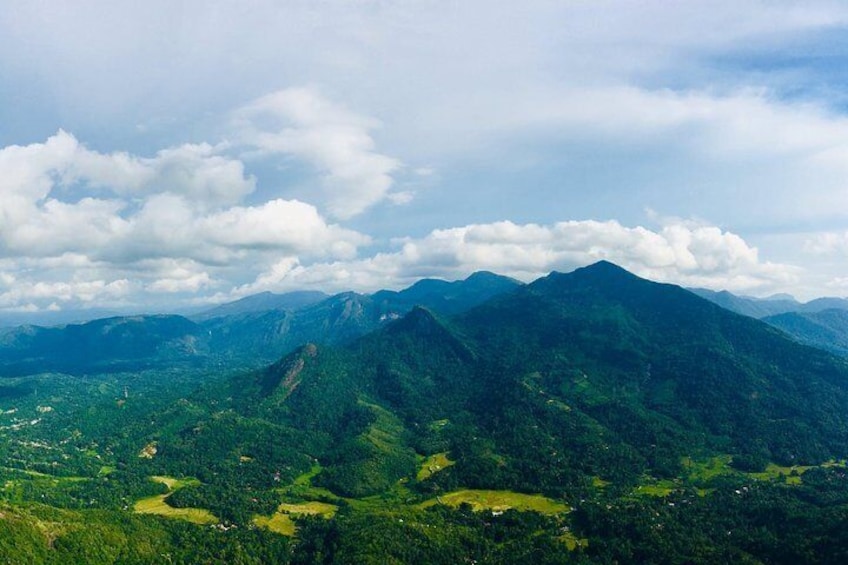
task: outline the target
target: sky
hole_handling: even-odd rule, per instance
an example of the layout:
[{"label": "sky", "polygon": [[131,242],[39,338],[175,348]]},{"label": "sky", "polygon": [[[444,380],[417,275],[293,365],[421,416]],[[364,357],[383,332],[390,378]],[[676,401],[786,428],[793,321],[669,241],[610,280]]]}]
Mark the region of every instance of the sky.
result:
[{"label": "sky", "polygon": [[0,14],[0,312],[46,312],[95,307],[151,311],[232,300],[266,290],[370,291],[407,286],[423,276],[456,280],[485,269],[529,281],[553,270],[569,271],[604,258],[654,280],[756,296],[787,292],[801,299],[848,294],[848,5],[842,2],[529,0],[518,2],[427,0],[85,1],[71,3],[8,0]]}]

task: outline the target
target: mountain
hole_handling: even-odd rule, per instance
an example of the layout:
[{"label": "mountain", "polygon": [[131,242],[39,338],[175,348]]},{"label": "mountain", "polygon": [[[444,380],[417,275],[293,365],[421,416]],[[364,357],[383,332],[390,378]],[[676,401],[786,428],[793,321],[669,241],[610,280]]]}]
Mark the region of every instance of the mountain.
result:
[{"label": "mountain", "polygon": [[[28,555],[53,555],[52,562],[159,562],[165,549],[175,562],[319,563],[728,563],[843,562],[846,552],[845,517],[848,510],[848,361],[795,341],[765,322],[730,312],[679,287],[645,280],[603,261],[570,273],[553,273],[453,315],[418,305],[401,314],[374,303],[373,296],[344,293],[283,316],[268,348],[285,336],[336,335],[337,343],[303,343],[268,365],[249,371],[209,371],[195,392],[173,386],[176,368],[132,378],[129,388],[114,375],[81,379],[52,375],[10,380],[1,389],[0,435],[10,502],[2,504],[0,555],[10,562],[34,562]],[[212,357],[226,358],[227,338],[189,321],[161,320],[164,327],[201,328]],[[230,337],[236,343],[253,322],[282,311],[234,314],[245,326]],[[27,350],[27,332],[8,338]],[[103,327],[118,336],[123,322]]]},{"label": "mountain", "polygon": [[[586,537],[588,562],[777,562],[776,553],[796,562],[838,550],[841,513],[828,505],[848,503],[841,460],[848,454],[848,361],[800,344],[764,322],[730,312],[679,287],[647,281],[603,261],[571,273],[555,273],[457,314],[445,315],[420,306],[362,336],[337,345],[304,344],[268,367],[207,384],[197,393],[144,420],[152,423],[130,452],[155,443],[157,455],[144,463],[147,475],[195,476],[201,483],[169,495],[169,506],[207,508],[215,515],[242,525],[258,514],[270,515],[267,492],[284,493],[285,507],[333,505],[340,517],[298,522],[299,543],[329,551],[336,563],[393,557],[398,562],[456,562],[468,525],[482,521],[474,538],[491,562],[521,562],[529,557],[492,558],[483,531],[514,537],[517,549],[534,539],[551,544],[538,552],[556,563],[572,562],[584,553],[564,554],[563,531]],[[448,500],[517,499],[540,493],[549,507],[576,509],[557,518],[512,516],[499,523],[496,513],[451,509]],[[322,330],[374,323],[372,298],[348,293],[310,307],[324,309]],[[791,512],[792,520],[769,518]],[[788,535],[784,522],[802,535]],[[825,545],[804,546],[806,538]]]},{"label": "mountain", "polygon": [[208,353],[201,328],[186,318],[174,315],[156,315],[106,318],[84,323],[57,327],[23,326],[0,334],[0,375],[18,375],[52,371],[74,374],[139,369],[146,366],[168,364],[196,359]]},{"label": "mountain", "polygon": [[276,309],[265,311],[253,311],[205,320],[201,323],[210,333],[213,350],[231,355],[248,355],[267,361],[274,360],[302,343],[341,344],[362,336],[402,316],[418,305],[443,314],[462,312],[496,296],[513,291],[522,285],[515,280],[488,272],[477,272],[464,280],[450,282],[434,279],[424,279],[401,291],[382,290],[370,295],[348,292],[338,294],[293,310]]},{"label": "mountain", "polygon": [[307,342],[334,344],[343,342],[363,335],[373,330],[386,320],[368,296],[350,292],[335,295],[295,311],[285,310],[274,310],[219,317],[203,322],[203,328],[207,330],[212,349],[222,356],[250,356],[267,362],[277,359],[297,346]]},{"label": "mountain", "polygon": [[785,294],[780,294],[765,298],[759,298],[735,295],[727,291],[714,291],[706,289],[695,288],[689,290],[697,295],[736,313],[760,319],[790,312],[809,313],[814,313],[826,310],[848,310],[848,299],[835,297],[826,297],[814,299],[805,303],[799,302],[789,295]]},{"label": "mountain", "polygon": [[489,272],[481,271],[474,273],[464,280],[449,282],[436,279],[424,279],[401,291],[380,291],[372,295],[371,299],[385,311],[405,312],[414,306],[423,306],[443,314],[453,314],[467,310],[498,295],[514,290],[523,284],[515,280]]},{"label": "mountain", "polygon": [[0,328],[12,328],[25,325],[52,326],[83,323],[91,320],[131,314],[127,312],[123,312],[112,310],[91,308],[93,309],[78,309],[51,311],[27,312],[11,312],[5,311],[0,314]]},{"label": "mountain", "polygon": [[810,301],[802,305],[800,311],[809,313],[820,312],[826,310],[848,310],[848,299],[836,297],[822,297]]},{"label": "mountain", "polygon": [[294,311],[309,306],[327,298],[325,293],[318,291],[298,291],[281,294],[276,294],[268,291],[248,296],[238,300],[220,305],[191,316],[194,321],[203,321],[221,317],[276,310],[283,310]]},{"label": "mountain", "polygon": [[840,309],[829,309],[815,312],[792,312],[763,318],[763,321],[782,330],[800,342],[823,349],[844,357],[848,357],[848,310]]},{"label": "mountain", "polygon": [[362,336],[409,312],[415,305],[423,305],[439,312],[451,313],[463,311],[492,297],[515,289],[521,284],[507,277],[481,272],[455,283],[427,278],[402,291],[380,291],[371,296],[350,292],[329,296],[315,291],[301,291],[284,294],[262,293],[218,306],[188,318],[174,315],[112,317],[85,323],[55,327],[23,326],[0,331],[0,375],[17,376],[45,370],[77,373],[158,366],[176,363],[215,366],[234,363],[255,366],[270,363],[303,343],[341,344]]},{"label": "mountain", "polygon": [[[727,311],[679,287],[647,281],[609,263],[603,262],[567,274],[555,273],[448,318],[421,307],[340,349],[310,344],[264,371],[240,377],[225,391],[206,391],[210,398],[230,398],[236,413],[312,434],[307,452],[322,463],[319,484],[348,496],[375,495],[409,474],[417,453],[450,452],[457,463],[434,478],[421,489],[502,488],[544,493],[583,492],[594,476],[631,486],[643,475],[677,477],[683,458],[728,455],[750,466],[814,464],[848,455],[848,362],[797,343],[765,323]],[[358,319],[367,309],[358,295],[336,303],[338,317],[322,316],[326,320]]]},{"label": "mountain", "polygon": [[769,316],[789,312],[797,311],[803,308],[802,304],[789,295],[779,295],[763,299],[738,296],[726,291],[717,291],[697,288],[689,290],[697,295],[736,313],[760,319]]}]

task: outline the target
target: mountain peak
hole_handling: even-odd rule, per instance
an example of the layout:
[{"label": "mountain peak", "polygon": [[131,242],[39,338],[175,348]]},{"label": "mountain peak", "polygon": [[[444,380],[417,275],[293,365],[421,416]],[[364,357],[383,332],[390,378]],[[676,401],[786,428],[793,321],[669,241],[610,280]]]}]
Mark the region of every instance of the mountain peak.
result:
[{"label": "mountain peak", "polygon": [[573,273],[585,275],[589,274],[594,275],[601,275],[605,276],[616,275],[620,276],[625,275],[632,278],[638,278],[632,273],[616,264],[606,260],[601,260],[599,261],[584,267],[576,269]]},{"label": "mountain peak", "polygon": [[463,280],[466,282],[495,281],[509,280],[513,280],[508,277],[494,273],[490,271],[480,270],[482,271],[476,271]]},{"label": "mountain peak", "polygon": [[421,306],[414,306],[411,311],[393,324],[392,331],[411,331],[419,334],[426,335],[443,330],[442,326],[432,312],[426,308]]},{"label": "mountain peak", "polygon": [[541,290],[554,291],[560,287],[575,288],[582,288],[586,286],[597,288],[624,285],[641,281],[648,282],[623,268],[606,260],[602,260],[593,264],[576,269],[568,273],[553,271],[549,275],[531,283],[530,287]]}]

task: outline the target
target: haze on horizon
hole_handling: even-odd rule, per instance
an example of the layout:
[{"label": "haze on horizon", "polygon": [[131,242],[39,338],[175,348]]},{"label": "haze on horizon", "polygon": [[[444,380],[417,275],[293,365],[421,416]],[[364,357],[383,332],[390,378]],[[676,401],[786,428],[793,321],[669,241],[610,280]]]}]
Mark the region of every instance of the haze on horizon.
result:
[{"label": "haze on horizon", "polygon": [[385,1],[185,2],[178,6],[157,0],[134,6],[92,0],[67,6],[12,0],[0,14],[0,290],[0,312],[82,308],[159,308],[231,300],[259,291],[399,289],[422,277],[459,278],[484,269],[525,280],[607,259],[650,279],[760,296],[786,291],[801,299],[848,295],[848,88],[848,6],[835,2],[598,2],[533,0],[505,7],[484,2]]}]

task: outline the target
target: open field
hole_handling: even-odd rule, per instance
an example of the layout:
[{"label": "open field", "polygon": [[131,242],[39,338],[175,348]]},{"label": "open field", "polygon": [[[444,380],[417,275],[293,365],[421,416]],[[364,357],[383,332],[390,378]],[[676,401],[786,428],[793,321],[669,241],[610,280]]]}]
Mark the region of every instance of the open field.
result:
[{"label": "open field", "polygon": [[434,474],[450,466],[455,464],[455,462],[447,458],[447,452],[441,452],[429,456],[422,462],[416,477],[419,482],[425,480]]},{"label": "open field", "polygon": [[789,485],[800,485],[803,481],[803,474],[809,470],[815,468],[846,467],[846,461],[829,461],[817,466],[781,466],[770,462],[764,471],[758,472],[744,472],[731,467],[732,455],[720,455],[701,460],[697,460],[687,457],[683,459],[684,472],[681,478],[672,480],[667,479],[657,480],[646,476],[642,483],[634,489],[633,495],[665,497],[675,490],[684,487],[696,487],[699,495],[703,496],[714,489],[702,488],[711,480],[720,476],[733,476],[743,479],[747,478],[758,481],[772,481],[779,482]]},{"label": "open field", "polygon": [[165,494],[152,496],[137,501],[133,508],[136,513],[147,514],[154,514],[177,519],[181,519],[199,525],[207,525],[219,522],[218,518],[207,510],[196,508],[174,508],[166,503],[166,498],[174,491],[187,486],[195,486],[200,484],[199,480],[190,477],[180,479],[164,476],[152,476],[150,480],[166,485],[170,491]]},{"label": "open field", "polygon": [[730,467],[732,456],[728,455],[720,455],[701,460],[697,460],[690,457],[683,457],[682,462],[686,479],[691,482],[706,482],[718,476],[728,474],[737,473],[739,472]]},{"label": "open field", "polygon": [[489,510],[496,511],[503,511],[509,509],[538,512],[544,514],[556,514],[568,512],[572,509],[565,504],[540,495],[532,495],[503,490],[473,490],[469,489],[449,493],[422,503],[418,507],[425,508],[438,504],[456,507],[464,503],[470,504],[475,511]]},{"label": "open field", "polygon": [[134,506],[134,511],[143,514],[154,514],[172,518],[181,519],[199,525],[205,525],[217,523],[219,519],[207,510],[195,508],[175,508],[168,505],[165,501],[168,495],[165,495],[158,495],[142,499],[136,502]]},{"label": "open field", "polygon": [[269,517],[265,516],[258,516],[254,517],[253,522],[258,526],[263,527],[280,534],[288,536],[294,536],[296,527],[292,519],[292,515],[318,515],[326,518],[330,518],[335,515],[338,507],[334,505],[315,501],[298,504],[294,504],[284,503],[280,504],[275,514]]},{"label": "open field", "polygon": [[318,463],[307,472],[297,477],[290,485],[277,489],[281,493],[286,497],[305,500],[317,499],[328,500],[337,500],[342,498],[325,488],[313,486],[311,483],[313,478],[321,472],[322,468]]},{"label": "open field", "polygon": [[578,548],[584,548],[588,547],[588,540],[584,538],[579,538],[569,531],[561,535],[559,539],[563,542],[570,551],[574,551]]},{"label": "open field", "polygon": [[255,516],[252,521],[256,526],[264,528],[276,533],[289,537],[294,536],[296,529],[295,525],[289,514],[276,513],[271,516]]},{"label": "open field", "polygon": [[187,486],[197,486],[201,484],[199,480],[192,477],[188,477],[180,479],[166,476],[151,476],[151,480],[164,484],[171,492]]}]

